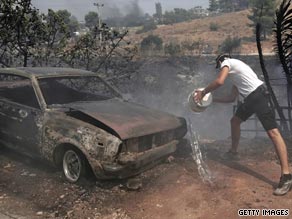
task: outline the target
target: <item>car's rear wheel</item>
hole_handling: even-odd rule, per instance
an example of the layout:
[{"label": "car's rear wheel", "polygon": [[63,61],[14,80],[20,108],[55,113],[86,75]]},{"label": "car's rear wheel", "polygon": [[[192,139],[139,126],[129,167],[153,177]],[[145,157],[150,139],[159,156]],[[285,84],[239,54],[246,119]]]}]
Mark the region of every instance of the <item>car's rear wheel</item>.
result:
[{"label": "car's rear wheel", "polygon": [[83,154],[77,150],[73,148],[71,148],[66,150],[63,156],[63,172],[65,177],[69,182],[74,183],[78,182],[85,174],[86,168],[86,164],[85,159]]}]

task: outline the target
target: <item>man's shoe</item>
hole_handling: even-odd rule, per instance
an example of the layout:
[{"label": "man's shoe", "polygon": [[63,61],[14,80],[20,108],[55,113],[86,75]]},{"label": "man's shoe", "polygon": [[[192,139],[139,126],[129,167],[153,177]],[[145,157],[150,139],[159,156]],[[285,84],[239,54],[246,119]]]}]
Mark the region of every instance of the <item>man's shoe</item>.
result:
[{"label": "man's shoe", "polygon": [[223,160],[236,161],[238,161],[240,159],[238,153],[239,152],[235,152],[229,151],[225,153],[224,153],[222,157]]},{"label": "man's shoe", "polygon": [[289,174],[281,176],[280,181],[277,188],[274,190],[273,194],[277,196],[285,195],[288,191],[289,192],[292,187],[292,178],[291,174]]}]

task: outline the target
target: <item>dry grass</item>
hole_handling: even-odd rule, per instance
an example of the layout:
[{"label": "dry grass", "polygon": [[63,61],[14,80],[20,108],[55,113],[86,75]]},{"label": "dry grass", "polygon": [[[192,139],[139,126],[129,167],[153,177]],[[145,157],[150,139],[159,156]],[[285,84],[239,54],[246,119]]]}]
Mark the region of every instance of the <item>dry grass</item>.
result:
[{"label": "dry grass", "polygon": [[[162,38],[164,43],[174,42],[177,43],[181,43],[185,41],[192,42],[197,42],[199,41],[204,42],[204,45],[210,45],[215,53],[220,44],[229,36],[232,38],[237,37],[242,39],[241,53],[246,54],[253,53],[257,53],[254,31],[253,32],[254,27],[251,26],[251,22],[247,17],[250,12],[247,10],[243,11],[225,14],[218,16],[212,17],[208,17],[201,19],[191,20],[193,21],[179,23],[171,25],[163,25],[159,26],[156,30],[149,32],[141,34],[135,34],[135,31],[130,31],[129,39],[136,44],[140,44],[143,38],[151,34],[157,35]],[[272,52],[273,48],[272,37],[263,43],[263,50],[266,54]],[[216,24],[218,27],[217,31],[210,31],[210,24],[212,23]],[[248,39],[250,40],[243,40]]]}]

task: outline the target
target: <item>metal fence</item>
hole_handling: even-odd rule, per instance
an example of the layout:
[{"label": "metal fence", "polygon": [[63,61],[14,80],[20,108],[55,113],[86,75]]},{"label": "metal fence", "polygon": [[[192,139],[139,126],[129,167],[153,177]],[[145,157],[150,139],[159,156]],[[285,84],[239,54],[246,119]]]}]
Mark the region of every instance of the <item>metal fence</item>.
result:
[{"label": "metal fence", "polygon": [[[242,132],[252,132],[256,135],[254,136],[259,136],[260,134],[261,133],[266,132],[263,128],[259,120],[256,115],[252,115],[246,122],[249,123],[246,125],[247,127],[240,128]],[[291,135],[292,133],[292,107],[284,106],[280,106],[280,108],[283,112],[285,116],[285,121],[287,125],[289,134]],[[283,132],[285,131],[283,127],[281,125],[281,120],[275,108],[274,111],[275,113],[277,124],[278,122],[278,126],[281,132]],[[238,106],[239,105],[234,105],[233,108],[233,113],[235,113]]]}]

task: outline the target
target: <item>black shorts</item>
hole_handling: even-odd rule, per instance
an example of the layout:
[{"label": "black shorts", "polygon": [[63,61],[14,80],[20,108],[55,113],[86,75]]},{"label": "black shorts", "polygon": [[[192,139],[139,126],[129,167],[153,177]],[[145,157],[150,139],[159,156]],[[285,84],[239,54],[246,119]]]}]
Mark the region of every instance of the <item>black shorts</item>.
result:
[{"label": "black shorts", "polygon": [[266,89],[263,85],[261,85],[254,91],[245,98],[243,103],[239,105],[238,109],[236,111],[235,115],[241,119],[242,121],[246,121],[251,115],[255,113],[266,131],[268,131],[272,129],[277,128],[277,124],[275,118],[275,114],[269,102],[269,96]]}]

